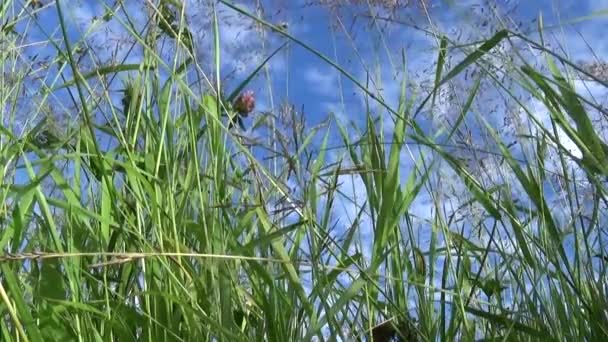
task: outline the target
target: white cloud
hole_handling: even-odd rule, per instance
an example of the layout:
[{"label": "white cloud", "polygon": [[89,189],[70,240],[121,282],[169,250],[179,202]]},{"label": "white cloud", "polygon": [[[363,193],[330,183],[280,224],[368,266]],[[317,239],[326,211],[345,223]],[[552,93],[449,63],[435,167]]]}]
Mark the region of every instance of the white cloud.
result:
[{"label": "white cloud", "polygon": [[588,0],[586,3],[588,9],[593,12],[598,11],[607,10],[608,8],[608,1],[604,0]]},{"label": "white cloud", "polygon": [[[549,112],[545,106],[540,100],[535,99],[531,101],[530,107],[534,116],[547,128],[551,127],[551,118]],[[576,157],[581,159],[582,155],[580,149],[576,145],[567,135],[560,127],[557,130],[558,133],[556,138],[558,138],[561,145]]]},{"label": "white cloud", "polygon": [[319,68],[321,67],[314,66],[307,69],[304,74],[304,79],[308,82],[310,87],[317,93],[329,96],[333,95],[337,95],[338,84],[337,83],[337,76],[336,72],[328,67]]}]

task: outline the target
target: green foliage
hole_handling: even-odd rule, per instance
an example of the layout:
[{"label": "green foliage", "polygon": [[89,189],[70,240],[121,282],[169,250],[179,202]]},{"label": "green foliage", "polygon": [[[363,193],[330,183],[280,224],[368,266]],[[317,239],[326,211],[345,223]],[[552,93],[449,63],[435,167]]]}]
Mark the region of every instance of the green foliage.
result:
[{"label": "green foliage", "polygon": [[[213,70],[208,75],[195,53],[199,43],[189,29],[181,1],[165,0],[150,5],[149,26],[139,32],[119,0],[111,7],[104,3],[102,21],[120,24],[143,54],[141,64],[116,61],[81,67],[75,46],[86,46],[88,31],[77,43],[69,33],[64,0],[52,8],[60,25],[60,39],[49,37],[57,75],[36,94],[23,134],[17,134],[24,87],[32,75],[31,65],[22,65],[18,21],[37,18],[16,2],[6,1],[0,6],[1,42],[9,47],[0,56],[16,83],[0,81],[2,108],[0,134],[0,329],[3,341],[77,340],[82,341],[254,341],[342,340],[407,341],[456,340],[604,340],[608,335],[608,308],[604,217],[608,150],[591,105],[577,91],[569,74],[572,64],[547,48],[504,28],[474,46],[460,44],[439,33],[433,88],[419,101],[410,91],[408,76],[401,78],[400,97],[394,107],[336,62],[288,32],[225,0],[211,6]],[[336,118],[310,128],[292,111],[282,128],[273,113],[261,113],[248,128],[275,141],[251,143],[233,123],[233,102],[288,44],[279,45],[224,97],[219,6],[242,15],[313,54],[346,78],[379,108],[365,107],[363,133]],[[517,137],[526,147],[514,152],[492,119],[480,112],[479,97],[490,84],[518,105],[534,129]],[[464,91],[454,122],[430,134],[422,129],[422,111],[434,112],[445,88],[472,68],[479,73]],[[491,181],[452,147],[475,118],[493,158],[494,173],[501,176]],[[499,59],[518,88],[538,101],[549,114],[549,125],[538,119],[526,103],[488,69]],[[532,44],[547,57],[547,71],[526,61],[506,58],[497,51],[502,45],[517,49],[517,39]],[[335,127],[343,144],[341,152],[330,155]],[[355,208],[352,222],[338,229],[347,219],[339,214],[346,205]],[[73,115],[62,125],[55,123],[57,106]],[[581,159],[567,149],[562,137],[567,136],[582,153]],[[555,192],[563,198],[557,210],[552,204]],[[421,205],[431,214],[421,219],[416,214]],[[390,137],[385,136],[384,123],[393,123]],[[356,191],[347,193],[347,180],[356,184]],[[550,155],[560,162],[549,170]],[[265,157],[281,164],[270,168]],[[453,67],[450,62],[452,54],[460,56]],[[289,129],[292,136],[281,135],[280,128]],[[455,199],[445,193],[460,191]]]}]

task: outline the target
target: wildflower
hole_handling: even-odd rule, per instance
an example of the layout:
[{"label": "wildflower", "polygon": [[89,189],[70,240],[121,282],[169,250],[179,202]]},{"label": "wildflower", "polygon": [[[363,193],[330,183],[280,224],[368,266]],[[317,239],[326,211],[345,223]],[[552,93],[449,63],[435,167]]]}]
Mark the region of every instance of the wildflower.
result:
[{"label": "wildflower", "polygon": [[252,112],[255,106],[255,102],[254,91],[248,90],[239,95],[234,102],[233,107],[241,116],[245,117]]}]

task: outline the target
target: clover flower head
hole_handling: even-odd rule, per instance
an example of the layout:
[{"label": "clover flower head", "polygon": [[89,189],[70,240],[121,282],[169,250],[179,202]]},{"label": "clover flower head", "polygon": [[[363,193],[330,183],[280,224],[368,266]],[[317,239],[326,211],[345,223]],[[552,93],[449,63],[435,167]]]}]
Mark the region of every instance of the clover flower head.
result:
[{"label": "clover flower head", "polygon": [[240,115],[245,117],[252,112],[255,106],[255,102],[254,91],[248,90],[241,94],[236,98],[234,102],[233,107]]}]

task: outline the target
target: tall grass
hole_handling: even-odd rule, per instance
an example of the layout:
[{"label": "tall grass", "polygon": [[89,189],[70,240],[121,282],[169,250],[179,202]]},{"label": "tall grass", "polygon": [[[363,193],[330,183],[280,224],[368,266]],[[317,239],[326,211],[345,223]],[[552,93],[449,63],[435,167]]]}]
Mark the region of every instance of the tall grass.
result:
[{"label": "tall grass", "polygon": [[[369,85],[289,31],[225,0],[204,7],[211,18],[210,41],[198,42],[187,21],[188,8],[177,1],[147,2],[144,23],[121,3],[98,3],[106,13],[93,26],[112,21],[128,33],[121,50],[128,52],[109,61],[95,55],[90,30],[75,40],[64,0],[48,4],[8,0],[0,6],[1,100],[0,161],[0,330],[4,341],[192,341],[407,340],[604,340],[608,335],[607,253],[605,225],[608,150],[601,127],[605,110],[575,90],[574,77],[579,73],[605,87],[605,82],[544,44],[542,20],[535,39],[510,29],[497,30],[484,41],[463,45],[436,31],[437,47],[432,88],[416,96],[410,79],[403,75],[398,105],[393,107]],[[369,100],[362,131],[332,117],[311,128],[294,106],[258,115],[246,123],[251,131],[273,139],[264,142],[244,133],[235,100],[286,45],[271,51],[244,79],[224,86],[218,8],[240,14],[271,35],[282,36],[292,48],[303,49],[337,71]],[[453,121],[435,132],[428,129],[424,113],[434,112],[446,87],[473,68],[477,70]],[[495,120],[480,111],[480,93],[488,88],[515,105],[521,119],[516,142],[506,141]],[[459,152],[456,141],[472,124],[485,140],[483,148]],[[38,41],[28,33],[37,29],[43,14],[60,27]],[[355,218],[343,229],[335,228],[341,204],[355,207]],[[414,214],[414,202],[426,196],[430,214],[421,222]],[[355,192],[364,195],[364,202],[347,194],[344,180],[360,183]],[[544,65],[529,64],[526,47],[542,54]],[[211,62],[200,60],[197,47],[211,47]],[[547,121],[538,118],[534,102],[549,114]],[[41,62],[32,56],[37,50],[52,57]],[[330,142],[339,138],[343,145],[335,154]],[[483,159],[484,164],[468,163],[465,157]],[[403,157],[411,154],[411,167],[404,167]],[[383,130],[386,122],[392,122],[390,135]],[[570,151],[573,143],[581,154]]]}]

